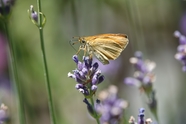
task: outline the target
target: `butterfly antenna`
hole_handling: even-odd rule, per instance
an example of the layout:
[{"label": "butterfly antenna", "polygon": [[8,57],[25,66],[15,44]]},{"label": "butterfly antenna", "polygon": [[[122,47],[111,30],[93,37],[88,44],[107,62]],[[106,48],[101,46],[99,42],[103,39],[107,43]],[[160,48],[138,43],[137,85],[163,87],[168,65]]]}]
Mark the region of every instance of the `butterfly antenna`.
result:
[{"label": "butterfly antenna", "polygon": [[75,47],[73,45],[78,42],[78,41],[74,43],[73,44],[71,39],[69,42],[70,45],[74,50],[75,51],[77,52],[77,48],[76,50]]},{"label": "butterfly antenna", "polygon": [[[72,40],[69,41],[69,42],[72,45],[79,43],[79,37],[72,37]],[[72,42],[73,41],[73,38],[75,42]],[[78,40],[77,39],[78,39]],[[72,42],[72,43],[71,42]]]}]

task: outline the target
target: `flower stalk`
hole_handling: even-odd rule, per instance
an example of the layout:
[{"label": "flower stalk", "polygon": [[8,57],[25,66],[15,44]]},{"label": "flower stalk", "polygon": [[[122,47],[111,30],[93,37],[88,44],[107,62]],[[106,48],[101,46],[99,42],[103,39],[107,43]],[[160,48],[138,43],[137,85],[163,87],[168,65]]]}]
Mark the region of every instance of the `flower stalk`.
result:
[{"label": "flower stalk", "polygon": [[97,124],[100,124],[100,119],[99,121],[100,116],[99,118],[97,111],[96,113],[95,108],[93,96],[90,98],[91,104],[92,105],[94,109],[93,108],[94,112],[94,116],[96,117],[94,117],[96,120]]},{"label": "flower stalk", "polygon": [[[8,28],[9,23],[10,11],[13,4],[13,2],[10,3],[12,4],[7,4],[6,6],[6,2],[5,2],[2,0],[0,0],[1,4],[2,13],[0,13],[0,16],[3,23],[4,24],[5,32],[8,42],[9,46],[10,56],[11,72],[13,73],[13,81],[15,81],[17,93],[18,100],[19,116],[20,124],[26,124],[25,112],[24,107],[23,96],[21,88],[21,86],[18,76],[17,67],[16,52],[14,43],[11,38],[10,35],[9,26]],[[8,8],[10,9],[7,9]]]},{"label": "flower stalk", "polygon": [[55,117],[54,111],[54,107],[53,102],[52,93],[50,83],[49,74],[47,64],[46,54],[44,45],[44,41],[43,30],[44,27],[46,22],[46,18],[44,14],[42,13],[41,4],[41,0],[37,0],[37,4],[38,12],[34,11],[32,4],[30,7],[30,10],[28,10],[29,17],[33,23],[34,24],[38,27],[40,38],[41,51],[43,59],[44,67],[44,73],[47,90],[48,97],[49,113],[50,111],[51,123],[53,124],[57,124]]},{"label": "flower stalk", "polygon": [[9,20],[5,20],[4,22],[6,35],[7,35],[7,40],[8,38],[9,43],[11,58],[10,57],[11,61],[11,64],[14,77],[14,82],[15,80],[17,90],[18,96],[17,95],[19,102],[19,112],[20,124],[26,124],[25,115],[24,105],[23,101],[23,97],[22,93],[21,86],[18,76],[17,69],[17,63],[16,59],[15,48],[14,44],[11,39],[9,35],[8,23],[7,21]]}]

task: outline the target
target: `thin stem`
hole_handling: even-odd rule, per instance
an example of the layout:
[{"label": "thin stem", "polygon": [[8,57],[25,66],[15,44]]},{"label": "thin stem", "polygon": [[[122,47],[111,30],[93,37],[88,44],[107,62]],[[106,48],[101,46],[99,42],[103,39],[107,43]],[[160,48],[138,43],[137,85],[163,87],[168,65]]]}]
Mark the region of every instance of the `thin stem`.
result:
[{"label": "thin stem", "polygon": [[[159,121],[157,113],[157,106],[157,101],[152,101],[155,102],[156,102],[155,105],[156,106],[151,107],[148,105],[149,108],[151,112],[155,118],[157,122]],[[152,97],[149,93],[145,92],[146,95],[149,100],[154,99],[150,97]],[[155,98],[154,100],[156,100]]]},{"label": "thin stem", "polygon": [[[47,91],[49,99],[48,101],[50,113],[51,121],[52,124],[56,124],[56,122],[54,112],[52,97],[52,93],[51,90],[49,77],[47,63],[45,51],[44,42],[43,32],[42,21],[42,16],[43,15],[39,14],[38,18],[39,22],[39,30],[40,38],[41,48],[42,54],[44,65],[44,72],[45,70],[44,74],[46,81]],[[37,0],[38,12],[38,13],[41,13],[41,1],[39,0]]]},{"label": "thin stem", "polygon": [[8,19],[6,17],[4,21],[6,36],[7,34],[7,38],[9,42],[9,46],[11,58],[10,57],[12,68],[13,73],[14,77],[14,80],[16,84],[18,96],[19,104],[19,112],[20,124],[26,124],[25,113],[23,99],[22,91],[21,90],[21,86],[19,80],[17,71],[17,67],[15,49],[14,43],[12,41],[9,35],[8,23]]},{"label": "thin stem", "polygon": [[[94,114],[96,118],[95,118],[97,122],[97,124],[100,124],[100,121],[96,111],[95,110],[95,109],[93,109],[94,111]],[[91,103],[93,107],[94,108],[94,103],[93,97],[90,98],[91,102]]]},{"label": "thin stem", "polygon": [[127,110],[123,110],[123,117],[122,115],[123,119],[123,120],[122,124],[127,124],[128,122],[128,121],[125,116],[125,113],[124,112]]}]

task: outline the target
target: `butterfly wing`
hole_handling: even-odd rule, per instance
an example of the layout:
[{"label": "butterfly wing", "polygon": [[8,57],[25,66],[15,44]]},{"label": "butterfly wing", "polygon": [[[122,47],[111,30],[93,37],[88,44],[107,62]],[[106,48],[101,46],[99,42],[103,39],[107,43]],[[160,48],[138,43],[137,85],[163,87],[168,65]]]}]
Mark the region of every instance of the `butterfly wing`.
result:
[{"label": "butterfly wing", "polygon": [[103,53],[98,50],[95,50],[93,53],[98,60],[105,65],[105,64],[109,64],[109,61],[107,60],[109,60]]},{"label": "butterfly wing", "polygon": [[100,60],[103,64],[107,64],[110,62],[107,60],[113,60],[117,58],[125,48],[126,47],[128,43],[128,39],[126,35],[124,34],[101,34],[103,35],[98,35],[94,36],[86,37],[87,45],[88,45],[90,49],[99,61]]}]

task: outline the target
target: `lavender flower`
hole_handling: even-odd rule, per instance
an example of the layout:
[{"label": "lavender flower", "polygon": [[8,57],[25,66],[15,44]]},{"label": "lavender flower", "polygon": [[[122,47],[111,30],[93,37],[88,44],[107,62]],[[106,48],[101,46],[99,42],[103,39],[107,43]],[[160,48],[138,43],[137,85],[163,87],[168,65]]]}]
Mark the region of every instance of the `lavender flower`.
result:
[{"label": "lavender flower", "polygon": [[138,51],[136,52],[135,53],[135,57],[130,58],[130,63],[133,64],[136,70],[134,74],[134,77],[129,77],[125,78],[124,83],[126,83],[128,85],[134,85],[141,89],[143,91],[147,92],[151,92],[152,88],[152,84],[155,80],[155,76],[152,72],[153,70],[156,66],[157,65],[153,62],[149,60],[144,61],[143,58],[142,52]]},{"label": "lavender flower", "polygon": [[152,72],[156,65],[155,63],[149,60],[145,60],[144,62],[142,52],[138,51],[136,52],[135,53],[135,57],[130,58],[130,63],[134,65],[135,69],[134,77],[128,77],[124,79],[124,83],[128,85],[133,85],[137,87],[147,95],[148,99],[148,103],[147,103],[152,113],[153,113],[157,120],[158,120],[157,113],[157,101],[155,97],[155,92],[153,88],[153,83],[155,80],[155,76]]},{"label": "lavender flower", "polygon": [[152,120],[149,118],[145,120],[145,112],[144,114],[145,110],[144,108],[140,108],[139,111],[138,118],[138,122],[135,122],[135,119],[132,115],[129,120],[129,124],[152,124]]},{"label": "lavender flower", "polygon": [[1,0],[0,3],[0,14],[3,15],[8,15],[10,13],[12,5],[13,6],[15,2],[15,0]]},{"label": "lavender flower", "polygon": [[103,91],[99,93],[99,98],[102,102],[98,104],[97,103],[96,110],[97,112],[101,114],[101,118],[100,119],[103,124],[118,124],[121,120],[122,116],[123,118],[124,109],[126,109],[128,105],[128,104],[125,100],[121,99],[118,98],[117,95],[118,90],[116,86],[112,85],[108,88],[109,89]]},{"label": "lavender flower", "polygon": [[73,69],[73,73],[69,72],[68,75],[68,77],[73,78],[77,83],[75,87],[78,90],[87,98],[89,98],[93,96],[97,90],[99,84],[104,81],[104,77],[105,76],[101,75],[101,71],[98,68],[99,66],[97,62],[96,61],[93,65],[92,63],[92,59],[88,57],[83,57],[83,62],[80,62],[78,59],[77,55],[74,55],[72,59],[73,59],[77,66],[77,67],[74,71]]},{"label": "lavender flower", "polygon": [[179,44],[177,48],[177,53],[175,54],[175,58],[182,63],[183,66],[182,69],[183,72],[186,72],[186,36],[182,35],[179,31],[175,31],[174,34],[175,37],[179,38]]}]

